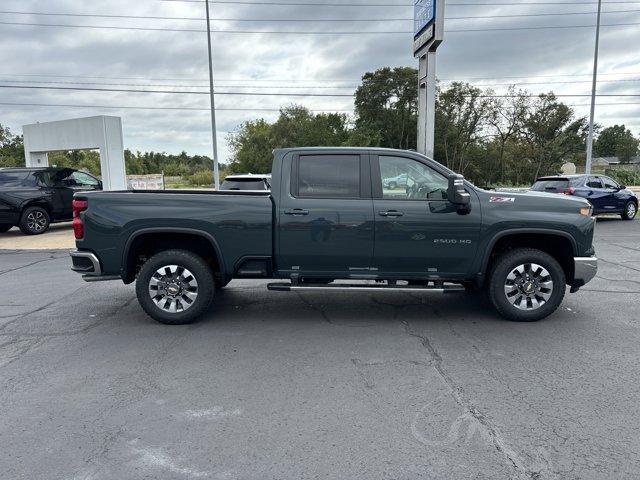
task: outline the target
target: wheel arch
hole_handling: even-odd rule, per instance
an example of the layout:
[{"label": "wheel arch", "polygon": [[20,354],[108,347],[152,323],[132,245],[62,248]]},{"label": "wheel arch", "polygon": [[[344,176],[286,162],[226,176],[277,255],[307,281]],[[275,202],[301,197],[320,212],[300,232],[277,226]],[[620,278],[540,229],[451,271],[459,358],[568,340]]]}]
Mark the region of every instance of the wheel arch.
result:
[{"label": "wheel arch", "polygon": [[[141,254],[154,254],[164,250],[175,249],[187,250],[205,257],[217,276],[226,277],[226,268],[224,258],[217,240],[208,232],[196,229],[175,227],[163,227],[159,228],[147,228],[138,230],[128,237],[126,241],[121,262],[122,268],[122,277],[125,283],[134,281],[138,268],[137,262]],[[194,240],[191,245],[179,242],[179,240],[185,241]],[[169,239],[165,234],[173,234]]]},{"label": "wheel arch", "polygon": [[496,233],[488,243],[482,261],[480,275],[480,283],[484,283],[496,258],[505,251],[515,248],[533,248],[546,252],[556,259],[564,269],[568,283],[574,278],[574,266],[573,257],[578,256],[578,248],[575,238],[567,232],[551,229],[524,229],[510,229]]},{"label": "wheel arch", "polygon": [[50,221],[53,222],[54,218],[53,217],[53,211],[52,207],[48,201],[44,199],[40,198],[32,199],[26,201],[21,205],[20,210],[20,218],[24,212],[27,208],[37,206],[42,208],[46,210],[49,216]]}]

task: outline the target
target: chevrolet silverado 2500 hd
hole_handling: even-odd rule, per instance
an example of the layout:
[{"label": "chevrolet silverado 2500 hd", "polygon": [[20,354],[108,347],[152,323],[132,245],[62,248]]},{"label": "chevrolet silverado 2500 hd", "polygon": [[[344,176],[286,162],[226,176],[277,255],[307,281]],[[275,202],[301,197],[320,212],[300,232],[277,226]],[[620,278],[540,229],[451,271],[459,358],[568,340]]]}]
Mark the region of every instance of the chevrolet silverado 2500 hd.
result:
[{"label": "chevrolet silverado 2500 hd", "polygon": [[475,288],[486,291],[497,311],[511,320],[536,321],[554,312],[562,302],[567,284],[573,293],[595,276],[597,261],[592,243],[595,222],[590,204],[584,199],[533,192],[507,194],[481,190],[438,163],[415,152],[372,148],[295,148],[274,151],[271,191],[144,191],[76,193],[74,200],[74,226],[77,250],[71,252],[73,267],[87,281],[122,279],[126,284],[136,281],[136,293],[141,306],[152,318],[167,324],[189,323],[204,313],[215,300],[217,290],[235,278],[274,279],[267,287],[276,291],[349,289],[370,291],[391,290],[443,293]]}]

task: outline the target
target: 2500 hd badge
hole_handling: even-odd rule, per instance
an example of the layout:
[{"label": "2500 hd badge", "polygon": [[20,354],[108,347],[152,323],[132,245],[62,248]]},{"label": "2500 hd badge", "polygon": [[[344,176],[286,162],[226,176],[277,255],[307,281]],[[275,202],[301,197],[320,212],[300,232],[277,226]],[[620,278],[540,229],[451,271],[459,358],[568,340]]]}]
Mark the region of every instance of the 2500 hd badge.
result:
[{"label": "2500 hd badge", "polygon": [[434,239],[434,243],[439,244],[472,244],[472,240],[468,239]]}]

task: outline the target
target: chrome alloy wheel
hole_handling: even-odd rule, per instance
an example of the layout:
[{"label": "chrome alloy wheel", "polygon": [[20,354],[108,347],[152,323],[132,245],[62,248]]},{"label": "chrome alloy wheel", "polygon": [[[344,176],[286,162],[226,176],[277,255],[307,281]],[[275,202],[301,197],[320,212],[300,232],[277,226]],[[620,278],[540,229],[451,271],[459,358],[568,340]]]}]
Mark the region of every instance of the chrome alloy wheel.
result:
[{"label": "chrome alloy wheel", "polygon": [[627,209],[626,214],[628,218],[633,219],[636,215],[636,207],[635,203],[631,202],[627,205]]},{"label": "chrome alloy wheel", "polygon": [[34,232],[39,232],[46,228],[47,224],[47,220],[45,215],[42,211],[36,210],[37,211],[30,212],[27,217],[27,225],[30,230]]},{"label": "chrome alloy wheel", "polygon": [[149,294],[157,307],[164,311],[171,313],[179,313],[188,310],[194,303],[198,295],[198,285],[196,280],[192,273],[186,268],[176,265],[168,265],[160,268],[154,273],[149,282]]},{"label": "chrome alloy wheel", "polygon": [[530,311],[535,310],[543,306],[550,298],[553,292],[553,282],[550,273],[543,267],[537,264],[531,263],[519,265],[510,272],[506,279],[504,286],[504,291],[508,301],[518,309]]}]

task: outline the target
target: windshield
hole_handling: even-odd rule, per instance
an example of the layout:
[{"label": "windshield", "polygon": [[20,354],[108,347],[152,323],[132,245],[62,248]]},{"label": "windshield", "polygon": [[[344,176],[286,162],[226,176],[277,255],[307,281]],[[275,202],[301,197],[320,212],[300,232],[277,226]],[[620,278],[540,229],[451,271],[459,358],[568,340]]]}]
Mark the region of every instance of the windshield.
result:
[{"label": "windshield", "polygon": [[223,182],[221,186],[221,190],[240,190],[244,191],[251,190],[267,190],[267,188],[264,180],[260,179],[228,179]]}]

